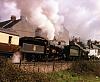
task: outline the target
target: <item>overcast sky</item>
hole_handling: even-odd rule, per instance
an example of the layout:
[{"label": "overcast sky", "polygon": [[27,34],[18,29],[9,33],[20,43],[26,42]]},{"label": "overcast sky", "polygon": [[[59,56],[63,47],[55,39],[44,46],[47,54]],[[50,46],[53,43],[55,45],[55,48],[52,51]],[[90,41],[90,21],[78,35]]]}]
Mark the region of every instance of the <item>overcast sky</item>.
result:
[{"label": "overcast sky", "polygon": [[[74,36],[73,35],[82,37],[84,39],[95,39],[100,40],[100,0],[54,0],[59,3],[59,15],[60,13],[63,17],[64,15],[64,26],[68,29],[70,36]],[[9,19],[11,15],[16,15],[18,19],[20,16],[21,11],[17,6],[18,2],[17,5],[14,1],[16,0],[0,0],[0,21],[8,20]]]}]

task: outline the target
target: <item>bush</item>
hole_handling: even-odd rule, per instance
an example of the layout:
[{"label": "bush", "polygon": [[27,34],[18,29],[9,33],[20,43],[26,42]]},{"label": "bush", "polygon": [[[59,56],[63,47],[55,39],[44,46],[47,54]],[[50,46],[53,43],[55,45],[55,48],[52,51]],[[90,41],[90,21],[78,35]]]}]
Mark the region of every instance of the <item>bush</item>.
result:
[{"label": "bush", "polygon": [[90,74],[94,74],[98,76],[100,76],[100,61],[77,61],[73,63],[72,66],[71,70],[76,73],[81,74],[88,74],[86,73]]}]

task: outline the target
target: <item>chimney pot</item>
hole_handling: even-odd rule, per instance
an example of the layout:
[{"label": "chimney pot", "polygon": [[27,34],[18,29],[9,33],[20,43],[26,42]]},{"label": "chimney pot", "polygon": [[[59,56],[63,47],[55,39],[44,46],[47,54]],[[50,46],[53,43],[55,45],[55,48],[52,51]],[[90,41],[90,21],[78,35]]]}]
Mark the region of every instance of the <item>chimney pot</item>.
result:
[{"label": "chimney pot", "polygon": [[16,20],[16,16],[12,15],[11,17],[11,21],[15,21]]}]

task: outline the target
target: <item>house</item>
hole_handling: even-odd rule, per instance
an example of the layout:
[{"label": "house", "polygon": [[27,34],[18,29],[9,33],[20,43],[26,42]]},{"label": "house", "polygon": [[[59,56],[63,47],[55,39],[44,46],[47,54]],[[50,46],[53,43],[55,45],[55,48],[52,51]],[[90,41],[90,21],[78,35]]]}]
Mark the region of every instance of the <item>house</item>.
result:
[{"label": "house", "polygon": [[7,21],[0,22],[0,51],[10,51],[8,52],[15,50],[16,48],[19,44],[19,35],[16,31],[11,28],[11,27],[20,21],[20,19],[16,20],[14,15],[13,17],[12,15],[11,20],[7,20]]},{"label": "house", "polygon": [[99,47],[96,45],[92,44],[92,48],[90,48],[88,49],[89,53],[89,54],[87,55],[96,57],[100,58],[100,47]]}]

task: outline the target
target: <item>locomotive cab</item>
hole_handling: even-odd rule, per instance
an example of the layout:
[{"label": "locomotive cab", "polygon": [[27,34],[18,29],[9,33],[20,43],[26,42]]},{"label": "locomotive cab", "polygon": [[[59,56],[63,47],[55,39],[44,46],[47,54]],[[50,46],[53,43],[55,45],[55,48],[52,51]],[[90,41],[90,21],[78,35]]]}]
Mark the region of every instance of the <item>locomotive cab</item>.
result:
[{"label": "locomotive cab", "polygon": [[22,52],[23,56],[24,59],[28,61],[35,61],[42,60],[46,54],[46,48],[48,44],[48,41],[45,39],[41,37],[23,37],[21,38],[20,38],[19,42],[19,46],[21,46],[21,50],[20,51]]}]

